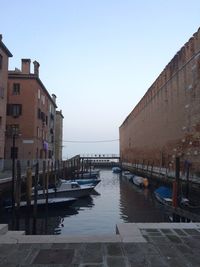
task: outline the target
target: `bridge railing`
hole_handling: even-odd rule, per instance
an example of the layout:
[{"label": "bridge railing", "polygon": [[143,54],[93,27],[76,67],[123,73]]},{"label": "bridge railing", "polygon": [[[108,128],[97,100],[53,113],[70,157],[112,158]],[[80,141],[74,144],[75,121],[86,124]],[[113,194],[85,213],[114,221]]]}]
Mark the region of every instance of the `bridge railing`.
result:
[{"label": "bridge railing", "polygon": [[83,158],[118,158],[120,157],[119,154],[108,154],[97,153],[93,154],[80,154],[80,157]]}]

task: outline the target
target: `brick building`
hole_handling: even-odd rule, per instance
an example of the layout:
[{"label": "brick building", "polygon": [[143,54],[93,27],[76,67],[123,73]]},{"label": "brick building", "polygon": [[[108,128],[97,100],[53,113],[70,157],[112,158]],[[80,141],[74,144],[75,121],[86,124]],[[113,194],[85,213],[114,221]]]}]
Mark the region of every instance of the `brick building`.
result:
[{"label": "brick building", "polygon": [[56,111],[56,115],[55,132],[55,159],[58,160],[62,160],[62,147],[63,131],[63,119],[64,117],[61,110],[60,111]]},{"label": "brick building", "polygon": [[120,127],[120,154],[123,162],[136,163],[136,161],[142,163],[148,163],[163,167],[174,166],[175,157],[179,156],[183,167],[185,161],[191,161],[194,172],[199,174],[200,170],[200,28],[181,49],[177,53],[165,68],[125,120]]},{"label": "brick building", "polygon": [[6,120],[6,113],[7,95],[7,91],[8,73],[8,58],[11,57],[12,57],[12,55],[2,41],[2,35],[0,35],[0,171],[3,167],[4,154],[5,140]]},{"label": "brick building", "polygon": [[[33,62],[34,66],[34,73],[31,73],[31,59],[22,59],[22,63],[21,70],[17,69],[13,71],[9,71],[8,78],[7,112],[6,135],[6,146],[5,151],[6,159],[11,159],[14,152],[16,157],[16,158],[28,160],[37,159],[45,159],[50,158],[54,159],[55,150],[54,146],[55,136],[55,122],[56,96],[54,95],[50,96],[47,90],[39,77],[39,63],[36,61]],[[15,146],[13,149],[13,136],[15,136]]]}]

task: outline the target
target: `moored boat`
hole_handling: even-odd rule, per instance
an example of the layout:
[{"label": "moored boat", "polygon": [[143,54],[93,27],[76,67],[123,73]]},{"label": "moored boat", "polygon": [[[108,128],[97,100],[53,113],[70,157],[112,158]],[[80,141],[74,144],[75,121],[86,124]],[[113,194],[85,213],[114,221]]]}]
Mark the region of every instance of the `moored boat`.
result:
[{"label": "moored boat", "polygon": [[163,186],[162,186],[158,188],[154,191],[154,194],[157,200],[161,203],[167,205],[172,205],[172,190],[170,188]]},{"label": "moored boat", "polygon": [[122,171],[120,167],[113,167],[112,170],[113,173],[121,173]]},{"label": "moored boat", "polygon": [[[164,186],[162,186],[158,188],[154,191],[154,194],[157,200],[161,203],[165,205],[169,205],[171,206],[173,201],[172,198],[172,193],[173,195],[171,188]],[[181,197],[180,200],[180,206],[185,207],[189,206],[189,200],[187,198]]]},{"label": "moored boat", "polygon": [[87,179],[80,179],[70,180],[71,182],[74,181],[78,183],[80,185],[90,185],[95,186],[100,183],[101,180],[96,178],[91,178]]},{"label": "moored boat", "polygon": [[131,181],[133,179],[134,175],[135,174],[133,174],[129,171],[124,171],[122,175],[128,180]]},{"label": "moored boat", "polygon": [[[45,198],[42,198],[37,200],[37,208],[45,208],[48,204],[48,207],[52,208],[63,207],[68,207],[72,205],[77,199],[78,198],[49,198],[47,203]],[[27,206],[27,201],[21,201],[20,204],[20,208],[27,208],[30,206]],[[34,200],[31,200],[30,205],[31,208],[33,208],[34,204]],[[5,206],[5,209],[9,209],[13,207],[11,205],[9,206]]]},{"label": "moored boat", "polygon": [[[64,180],[59,180],[56,185],[56,187],[48,189],[48,197],[51,198],[55,198],[59,197],[64,198],[66,197],[79,198],[87,196],[89,196],[92,192],[95,186],[91,185],[80,185],[76,182],[68,182]],[[44,198],[44,191],[42,190],[38,190],[37,195],[38,195],[38,199]]]},{"label": "moored boat", "polygon": [[143,188],[147,188],[149,185],[148,179],[146,178],[145,178],[138,176],[133,176],[132,180],[135,185],[140,187]]}]

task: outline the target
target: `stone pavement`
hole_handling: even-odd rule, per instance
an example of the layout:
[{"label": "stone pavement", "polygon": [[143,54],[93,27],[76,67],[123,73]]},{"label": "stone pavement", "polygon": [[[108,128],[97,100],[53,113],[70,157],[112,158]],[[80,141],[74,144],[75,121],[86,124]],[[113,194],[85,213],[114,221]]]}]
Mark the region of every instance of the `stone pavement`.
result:
[{"label": "stone pavement", "polygon": [[26,236],[21,232],[15,232],[8,231],[4,225],[0,230],[0,267],[70,267],[84,267],[88,266],[114,267],[143,267],[147,266],[160,267],[170,266],[177,267],[195,267],[200,266],[200,224],[188,223],[161,223],[153,224],[148,223],[138,224],[134,223],[132,224],[121,224],[117,225],[117,235],[97,236],[68,237],[60,236]]}]

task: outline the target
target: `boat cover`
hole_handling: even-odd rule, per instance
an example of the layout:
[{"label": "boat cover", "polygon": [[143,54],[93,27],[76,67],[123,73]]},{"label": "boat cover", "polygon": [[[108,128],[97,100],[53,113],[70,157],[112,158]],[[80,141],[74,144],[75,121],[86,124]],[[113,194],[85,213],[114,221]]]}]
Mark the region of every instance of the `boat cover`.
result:
[{"label": "boat cover", "polygon": [[170,188],[163,186],[159,187],[159,188],[155,190],[155,193],[159,194],[161,197],[166,198],[172,198],[172,190]]}]

